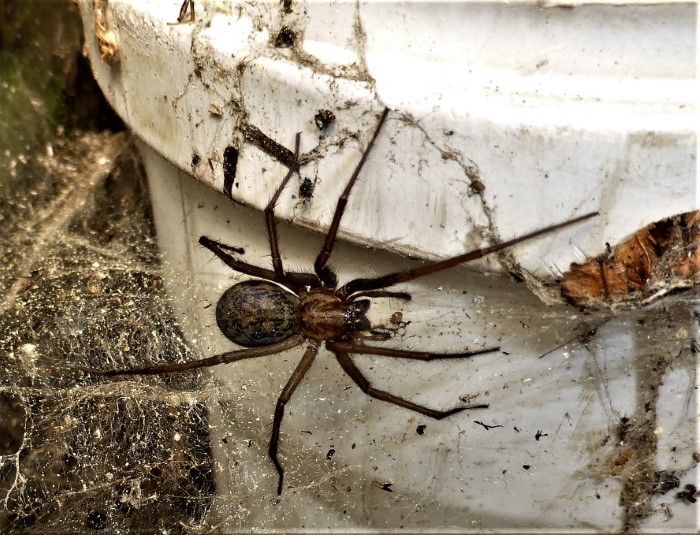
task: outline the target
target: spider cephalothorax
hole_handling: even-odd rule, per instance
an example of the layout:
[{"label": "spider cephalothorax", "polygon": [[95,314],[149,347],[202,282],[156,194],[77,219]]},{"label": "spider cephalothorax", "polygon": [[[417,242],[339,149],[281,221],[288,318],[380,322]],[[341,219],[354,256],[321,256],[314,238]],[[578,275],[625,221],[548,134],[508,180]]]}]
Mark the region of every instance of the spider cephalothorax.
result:
[{"label": "spider cephalothorax", "polygon": [[357,301],[344,299],[336,295],[332,290],[320,289],[314,289],[302,292],[300,310],[300,333],[307,338],[318,341],[330,340],[370,329],[371,325],[365,315],[370,305],[369,300],[361,300]]},{"label": "spider cephalothorax", "polygon": [[[288,272],[284,270],[278,246],[274,214],[274,207],[282,191],[299,165],[293,165],[265,209],[265,216],[273,269],[262,268],[236,259],[231,253],[241,251],[202,235],[199,242],[235,271],[258,278],[235,284],[222,295],[216,307],[217,324],[224,335],[236,344],[246,347],[197,361],[130,370],[92,371],[106,375],[168,373],[274,354],[307,343],[307,349],[277,401],[269,449],[269,455],[278,473],[278,494],[282,493],[283,469],[278,459],[278,442],[285,405],[310,367],[322,343],[334,354],[341,367],[360,388],[368,395],[440,420],[465,409],[487,407],[487,405],[458,406],[445,411],[428,408],[374,387],[354,364],[350,354],[365,354],[421,360],[464,358],[493,351],[499,348],[490,348],[454,353],[430,353],[367,345],[363,341],[379,341],[389,339],[389,334],[373,331],[366,314],[373,298],[411,299],[406,292],[389,291],[385,288],[443,270],[484,256],[596,215],[591,213],[483,249],[479,249],[439,262],[378,277],[354,279],[337,288],[337,277],[327,266],[349,195],[389,111],[385,109],[380,118],[378,125],[337,205],[328,233],[314,264],[314,273]],[[299,134],[296,135],[295,162],[299,159]]]}]

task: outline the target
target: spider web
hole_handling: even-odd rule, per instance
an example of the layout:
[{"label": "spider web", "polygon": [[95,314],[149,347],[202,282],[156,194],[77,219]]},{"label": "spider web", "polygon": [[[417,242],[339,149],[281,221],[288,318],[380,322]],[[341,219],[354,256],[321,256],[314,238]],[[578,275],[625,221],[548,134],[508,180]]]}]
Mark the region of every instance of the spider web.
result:
[{"label": "spider web", "polygon": [[208,412],[195,374],[155,377],[148,381],[110,381],[91,378],[76,367],[122,368],[136,362],[162,362],[197,357],[178,329],[163,291],[160,267],[142,168],[122,135],[87,134],[78,139],[57,143],[55,158],[38,158],[32,170],[46,178],[36,186],[41,195],[15,201],[34,216],[26,220],[18,216],[4,224],[11,230],[2,236],[2,254],[8,261],[0,283],[5,289],[0,311],[0,350],[5,364],[0,371],[0,437],[0,527],[29,533],[70,532],[108,527],[117,532],[185,531],[201,524],[210,507],[214,484],[208,432]]}]

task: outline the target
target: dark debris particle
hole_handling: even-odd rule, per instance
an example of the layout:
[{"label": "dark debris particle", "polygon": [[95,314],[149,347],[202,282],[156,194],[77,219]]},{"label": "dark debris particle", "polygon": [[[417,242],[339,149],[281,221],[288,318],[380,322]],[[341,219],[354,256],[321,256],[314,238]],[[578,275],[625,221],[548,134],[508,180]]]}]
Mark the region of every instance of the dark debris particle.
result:
[{"label": "dark debris particle", "polygon": [[673,472],[662,470],[654,473],[653,478],[653,494],[657,494],[662,495],[680,486],[680,480]]},{"label": "dark debris particle", "polygon": [[273,45],[277,48],[288,48],[292,47],[295,43],[296,39],[296,34],[290,27],[284,26],[280,31],[276,37]]},{"label": "dark debris particle", "polygon": [[302,199],[307,200],[312,198],[315,186],[312,180],[307,177],[305,177],[302,183],[299,188],[299,194]]},{"label": "dark debris particle", "polygon": [[323,130],[329,127],[333,123],[335,122],[335,115],[331,111],[323,109],[318,111],[314,118],[315,124],[319,130]]},{"label": "dark debris particle", "polygon": [[481,181],[477,180],[473,180],[470,185],[471,189],[475,192],[477,193],[481,193],[486,189],[484,184]]},{"label": "dark debris particle", "polygon": [[107,515],[100,511],[93,511],[88,513],[86,521],[86,527],[92,529],[101,530],[107,528]]},{"label": "dark debris particle", "polygon": [[473,422],[484,427],[484,429],[488,430],[501,427],[502,429],[503,425],[498,424],[496,425],[492,425],[486,424],[480,421],[475,421]]},{"label": "dark debris particle", "polygon": [[417,426],[416,431],[418,435],[423,435],[425,430],[427,426],[425,424],[421,424]]},{"label": "dark debris particle", "polygon": [[234,146],[228,146],[224,151],[223,158],[224,176],[230,176],[231,181],[236,175],[236,170],[239,152]]},{"label": "dark debris particle", "polygon": [[626,437],[628,431],[631,426],[629,418],[625,416],[620,419],[620,424],[617,431],[618,433],[618,437],[620,441],[625,441]]},{"label": "dark debris particle", "polygon": [[515,282],[519,283],[523,283],[525,280],[523,276],[519,273],[517,273],[513,271],[509,271],[509,274]]},{"label": "dark debris particle", "polygon": [[530,469],[530,465],[529,464],[526,464],[522,465],[522,467],[524,470],[528,470]]},{"label": "dark debris particle", "polygon": [[543,433],[541,430],[537,430],[535,437],[535,441],[539,441],[540,438],[548,436],[548,434],[547,433]]},{"label": "dark debris particle", "polygon": [[689,503],[695,503],[696,501],[697,489],[695,485],[691,484],[686,484],[684,490],[676,494],[676,498],[685,501]]},{"label": "dark debris particle", "polygon": [[191,162],[193,168],[197,167],[201,160],[200,156],[196,153],[193,153]]},{"label": "dark debris particle", "polygon": [[334,455],[336,451],[334,448],[330,448],[327,453],[326,455],[326,459],[329,460],[331,460]]},{"label": "dark debris particle", "polygon": [[373,486],[377,487],[377,488],[387,492],[394,492],[391,488],[393,484],[394,483],[384,483],[374,480],[371,482]]},{"label": "dark debris particle", "polygon": [[234,146],[229,146],[224,150],[223,157],[224,190],[225,194],[230,197],[235,179],[236,175],[236,171],[239,152]]}]

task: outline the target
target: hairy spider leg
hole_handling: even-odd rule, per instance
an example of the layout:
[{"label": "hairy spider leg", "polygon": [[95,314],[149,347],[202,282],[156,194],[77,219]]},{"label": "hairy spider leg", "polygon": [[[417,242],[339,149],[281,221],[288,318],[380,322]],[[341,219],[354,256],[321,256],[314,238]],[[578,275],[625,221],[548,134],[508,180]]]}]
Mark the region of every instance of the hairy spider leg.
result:
[{"label": "hairy spider leg", "polygon": [[482,249],[478,249],[446,260],[425,266],[392,273],[374,278],[358,278],[348,282],[337,291],[340,296],[348,296],[362,292],[373,291],[421,277],[470,261],[478,259],[520,243],[554,231],[580,222],[600,214],[596,211],[558,224],[546,227],[511,240]]},{"label": "hairy spider leg", "polygon": [[338,200],[335,212],[328,232],[321,250],[315,261],[314,266],[315,271],[318,276],[328,288],[335,288],[337,285],[337,277],[326,265],[330,257],[335,241],[340,222],[344,212],[351,191],[382,127],[389,113],[389,109],[385,108],[380,118],[376,129],[350,179],[343,193]]},{"label": "hairy spider leg", "polygon": [[405,350],[382,347],[375,347],[343,341],[327,341],[326,344],[327,349],[333,352],[364,354],[427,361],[442,359],[467,358],[493,352],[500,350],[500,347],[494,347],[470,351],[454,353],[437,353]]},{"label": "hairy spider leg", "polygon": [[[186,23],[191,23],[195,21],[195,5],[194,0],[184,0],[180,8],[176,23],[167,23],[170,25],[174,25]],[[186,19],[188,8],[190,13],[188,18]]]},{"label": "hairy spider leg", "polygon": [[233,269],[249,275],[270,280],[286,286],[293,291],[298,293],[299,289],[304,286],[318,286],[318,278],[314,275],[306,273],[285,273],[279,251],[274,210],[276,204],[283,190],[295,172],[299,170],[298,161],[300,142],[300,133],[297,132],[295,142],[294,165],[290,166],[289,171],[264,210],[272,261],[274,270],[272,271],[237,260],[224,250],[231,250],[239,253],[243,250],[211,239],[205,236],[200,237],[199,243],[209,249],[226,264]]},{"label": "hairy spider leg", "polygon": [[281,423],[284,415],[285,406],[295,390],[309,369],[318,351],[318,342],[311,342],[306,351],[280,395],[277,401],[274,416],[272,434],[269,446],[269,455],[278,473],[278,483],[277,494],[281,496],[282,490],[284,471],[278,459],[278,449]]},{"label": "hairy spider leg", "polygon": [[279,251],[274,212],[275,207],[283,190],[295,172],[299,170],[298,160],[300,144],[300,133],[297,133],[295,141],[294,164],[290,166],[287,174],[270,200],[264,211],[273,267],[276,274],[280,277],[284,277],[284,273],[283,266]]},{"label": "hairy spider leg", "polygon": [[422,406],[382,390],[373,387],[356,366],[348,354],[344,352],[331,350],[335,355],[341,367],[359,387],[363,392],[373,398],[388,402],[413,411],[439,420],[462,411],[470,409],[475,409],[488,408],[488,404],[456,407],[446,411],[441,411]]},{"label": "hairy spider leg", "polygon": [[151,375],[176,372],[211,366],[270,355],[296,347],[302,344],[306,340],[300,335],[295,335],[283,341],[270,345],[231,351],[210,357],[194,361],[180,363],[160,365],[126,370],[104,370],[82,367],[81,370],[88,373],[106,376],[129,375]]},{"label": "hairy spider leg", "polygon": [[[194,0],[185,0],[182,5],[177,19],[177,23],[188,22],[194,22],[195,18],[195,4]],[[187,10],[189,4],[189,19],[185,20],[185,15]]]},{"label": "hairy spider leg", "polygon": [[301,287],[308,286],[318,286],[318,279],[315,274],[290,272],[283,273],[281,276],[271,270],[257,266],[238,260],[225,251],[231,247],[205,236],[199,237],[199,243],[208,249],[218,257],[223,262],[234,270],[252,276],[269,280],[285,286],[294,292],[298,293]]},{"label": "hairy spider leg", "polygon": [[351,296],[351,300],[354,301],[359,298],[365,297],[376,298],[395,298],[410,301],[412,298],[410,294],[406,292],[397,292],[381,290],[373,290],[375,291],[358,292]]}]

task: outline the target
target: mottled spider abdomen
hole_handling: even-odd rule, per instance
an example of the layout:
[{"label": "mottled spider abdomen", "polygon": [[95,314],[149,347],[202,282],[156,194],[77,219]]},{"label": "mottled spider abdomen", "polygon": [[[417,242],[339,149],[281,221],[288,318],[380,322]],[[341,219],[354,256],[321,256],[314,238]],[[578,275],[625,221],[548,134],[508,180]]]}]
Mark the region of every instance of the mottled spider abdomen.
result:
[{"label": "mottled spider abdomen", "polygon": [[234,285],[225,292],[218,301],[216,309],[216,319],[220,330],[232,342],[245,347],[265,346],[283,341],[298,332],[299,298],[275,284],[259,280],[251,280]]}]

